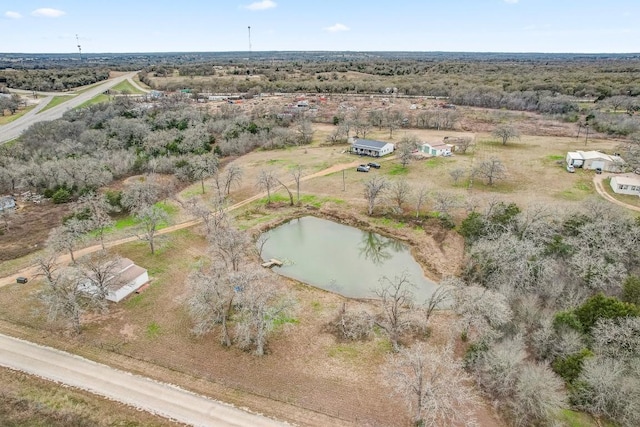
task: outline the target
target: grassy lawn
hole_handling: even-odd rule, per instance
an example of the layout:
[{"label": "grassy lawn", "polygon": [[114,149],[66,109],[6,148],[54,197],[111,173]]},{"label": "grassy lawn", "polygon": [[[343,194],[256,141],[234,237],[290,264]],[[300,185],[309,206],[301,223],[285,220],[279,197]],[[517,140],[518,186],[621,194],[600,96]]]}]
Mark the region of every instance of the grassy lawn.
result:
[{"label": "grassy lawn", "polygon": [[101,94],[100,94],[95,97],[79,105],[76,109],[80,109],[82,108],[89,107],[89,106],[101,103],[108,102],[112,99],[109,95]]},{"label": "grassy lawn", "polygon": [[0,125],[4,125],[12,122],[18,119],[28,112],[35,108],[35,105],[32,105],[20,110],[20,111],[15,114],[6,116],[0,116]]},{"label": "grassy lawn", "polygon": [[144,92],[133,86],[128,80],[125,80],[113,87],[111,90],[112,91],[123,93],[134,94],[143,94]]},{"label": "grassy lawn", "polygon": [[39,113],[55,107],[69,100],[75,96],[76,95],[66,95],[64,96],[56,96],[52,98],[52,99]]}]

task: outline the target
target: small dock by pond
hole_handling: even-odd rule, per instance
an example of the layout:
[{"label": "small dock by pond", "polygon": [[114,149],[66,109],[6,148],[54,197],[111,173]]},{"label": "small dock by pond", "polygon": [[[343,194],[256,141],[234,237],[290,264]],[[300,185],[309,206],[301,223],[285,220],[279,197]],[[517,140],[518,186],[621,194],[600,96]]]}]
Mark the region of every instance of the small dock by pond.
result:
[{"label": "small dock by pond", "polygon": [[263,268],[271,268],[275,266],[280,267],[283,265],[283,262],[279,260],[272,258],[270,260],[261,264]]}]

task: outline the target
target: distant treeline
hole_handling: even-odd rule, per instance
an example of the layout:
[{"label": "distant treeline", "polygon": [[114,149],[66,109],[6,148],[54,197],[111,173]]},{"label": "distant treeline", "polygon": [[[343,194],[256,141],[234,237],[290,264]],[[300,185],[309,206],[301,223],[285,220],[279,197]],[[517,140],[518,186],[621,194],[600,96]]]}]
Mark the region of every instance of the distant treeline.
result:
[{"label": "distant treeline", "polygon": [[34,69],[16,70],[6,70],[0,72],[0,77],[6,78],[6,85],[11,88],[20,89],[42,91],[61,91],[68,90],[106,80],[109,76],[109,69],[84,68],[84,67],[76,69],[56,69],[38,70]]}]

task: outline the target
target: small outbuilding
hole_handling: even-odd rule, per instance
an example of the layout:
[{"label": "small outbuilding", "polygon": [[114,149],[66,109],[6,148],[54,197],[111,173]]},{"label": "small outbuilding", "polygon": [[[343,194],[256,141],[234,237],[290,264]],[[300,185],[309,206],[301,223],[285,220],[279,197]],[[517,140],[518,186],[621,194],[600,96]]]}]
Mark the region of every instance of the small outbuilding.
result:
[{"label": "small outbuilding", "polygon": [[452,145],[446,144],[442,142],[438,142],[434,143],[427,142],[420,145],[420,151],[426,154],[433,156],[451,156]]},{"label": "small outbuilding", "polygon": [[2,211],[8,209],[12,209],[16,208],[16,204],[15,199],[11,196],[0,196],[0,211]]},{"label": "small outbuilding", "polygon": [[624,162],[622,158],[616,155],[609,155],[596,151],[578,151],[574,152],[568,152],[566,158],[566,163],[575,167],[581,167],[584,169],[594,170],[599,169],[602,171],[613,172],[621,172],[624,167]]},{"label": "small outbuilding", "polygon": [[[105,299],[114,302],[118,302],[125,298],[136,291],[148,282],[149,278],[147,270],[137,265],[132,260],[125,258],[121,258],[113,269],[113,276],[107,282],[108,293]],[[84,283],[84,291],[88,293],[97,293],[96,285],[89,280]]]},{"label": "small outbuilding", "polygon": [[612,189],[615,193],[620,194],[640,196],[640,177],[632,175],[617,175],[611,177],[610,181],[610,185]]},{"label": "small outbuilding", "polygon": [[394,144],[387,142],[365,139],[355,139],[354,137],[351,148],[351,152],[357,154],[361,155],[365,155],[375,157],[381,157],[385,155],[390,154],[394,151]]}]

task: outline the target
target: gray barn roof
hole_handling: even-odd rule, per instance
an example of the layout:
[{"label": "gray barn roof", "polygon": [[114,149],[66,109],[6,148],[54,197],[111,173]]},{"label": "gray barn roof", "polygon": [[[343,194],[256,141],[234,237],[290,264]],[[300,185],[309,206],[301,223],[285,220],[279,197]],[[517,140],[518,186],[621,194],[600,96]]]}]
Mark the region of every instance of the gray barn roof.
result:
[{"label": "gray barn roof", "polygon": [[374,149],[381,149],[386,145],[390,143],[380,141],[364,139],[355,139],[352,146],[356,146],[361,148]]}]

